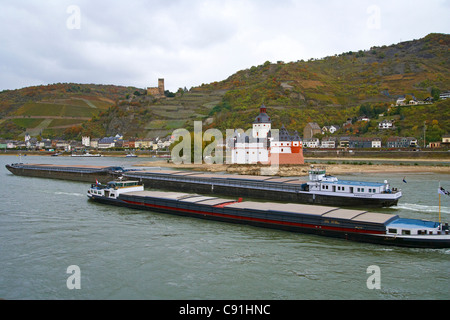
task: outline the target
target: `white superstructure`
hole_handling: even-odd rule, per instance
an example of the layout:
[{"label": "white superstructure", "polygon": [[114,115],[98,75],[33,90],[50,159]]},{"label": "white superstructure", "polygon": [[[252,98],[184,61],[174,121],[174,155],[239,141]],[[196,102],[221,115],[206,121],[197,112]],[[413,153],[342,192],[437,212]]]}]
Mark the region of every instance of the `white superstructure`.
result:
[{"label": "white superstructure", "polygon": [[144,191],[144,186],[137,181],[113,181],[109,182],[105,185],[99,184],[101,183],[92,184],[90,189],[88,191],[88,197],[92,197],[94,195],[115,199],[122,193],[140,191]]}]

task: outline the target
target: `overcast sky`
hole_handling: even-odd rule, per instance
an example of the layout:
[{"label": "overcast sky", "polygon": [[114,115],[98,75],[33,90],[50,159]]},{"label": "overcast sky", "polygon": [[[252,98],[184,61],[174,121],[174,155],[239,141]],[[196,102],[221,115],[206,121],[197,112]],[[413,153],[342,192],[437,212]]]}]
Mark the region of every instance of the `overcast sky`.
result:
[{"label": "overcast sky", "polygon": [[26,86],[64,82],[128,85],[143,88],[157,85],[157,78],[165,78],[166,89],[174,91],[181,87],[191,87],[225,79],[236,72],[266,62],[307,60],[347,52],[421,38],[432,32],[450,33],[450,0],[368,0],[317,0],[313,1],[293,0],[124,0],[97,1],[77,0],[0,0],[0,90],[21,88]]}]

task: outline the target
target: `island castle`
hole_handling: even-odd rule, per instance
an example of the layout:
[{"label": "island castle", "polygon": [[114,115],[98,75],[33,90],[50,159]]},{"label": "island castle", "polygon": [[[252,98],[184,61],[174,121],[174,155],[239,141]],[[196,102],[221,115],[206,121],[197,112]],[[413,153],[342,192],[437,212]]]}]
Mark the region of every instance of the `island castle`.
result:
[{"label": "island castle", "polygon": [[253,123],[253,128],[249,136],[245,133],[240,133],[236,130],[228,146],[231,148],[231,164],[254,164],[258,163],[267,164],[304,164],[303,149],[302,141],[296,130],[291,136],[287,130],[283,125],[279,131],[277,136],[272,135],[271,119],[266,112],[267,108],[263,104],[260,108],[260,112]]},{"label": "island castle", "polygon": [[158,81],[158,87],[148,87],[147,90],[147,95],[151,95],[158,98],[163,97],[164,97],[164,90],[165,92],[164,84],[164,80],[163,78],[159,78]]}]

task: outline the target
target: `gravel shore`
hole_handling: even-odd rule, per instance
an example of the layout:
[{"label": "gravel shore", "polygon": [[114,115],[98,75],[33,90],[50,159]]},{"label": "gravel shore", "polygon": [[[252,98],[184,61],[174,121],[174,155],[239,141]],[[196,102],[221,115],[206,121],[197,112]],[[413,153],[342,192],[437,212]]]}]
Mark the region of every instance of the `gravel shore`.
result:
[{"label": "gravel shore", "polygon": [[[328,174],[336,175],[340,175],[356,173],[401,173],[424,172],[429,172],[446,174],[450,174],[450,166],[449,161],[444,160],[439,164],[422,165],[406,163],[403,163],[410,160],[406,159],[398,164],[387,164],[383,163],[377,164],[369,164],[374,159],[353,159],[351,164],[347,164],[334,163],[333,159],[329,159],[329,163],[317,163],[313,165],[316,167],[321,167],[325,168]],[[153,161],[151,162],[143,162],[138,165],[140,166],[157,167],[208,172],[223,172],[235,174],[250,175],[265,175],[288,176],[303,176],[308,174],[311,164],[297,165],[282,165],[278,168],[265,165],[242,165],[214,164],[210,165],[206,164],[185,164],[177,165],[163,161]],[[359,160],[362,164],[357,164]],[[434,163],[439,161],[433,160]]]}]

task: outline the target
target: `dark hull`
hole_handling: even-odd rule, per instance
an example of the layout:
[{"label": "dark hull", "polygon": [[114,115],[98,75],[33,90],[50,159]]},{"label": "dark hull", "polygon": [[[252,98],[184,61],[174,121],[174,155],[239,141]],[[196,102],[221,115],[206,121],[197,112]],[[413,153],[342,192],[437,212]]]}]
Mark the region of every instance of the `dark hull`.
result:
[{"label": "dark hull", "polygon": [[54,179],[76,181],[87,182],[91,183],[97,180],[102,183],[106,183],[114,179],[114,175],[110,172],[100,170],[93,172],[62,171],[54,170],[45,170],[31,169],[24,167],[17,167],[9,165],[6,165],[6,167],[9,171],[15,175],[19,176],[36,177],[41,178]]},{"label": "dark hull", "polygon": [[116,172],[109,170],[99,170],[81,171],[76,168],[70,167],[66,167],[52,168],[46,165],[6,165],[6,168],[15,175],[33,177],[56,179],[87,182],[91,183],[97,180],[102,183],[106,183],[113,180],[119,176],[123,176],[142,181],[146,187],[170,191],[187,190],[188,192],[206,194],[261,199],[284,202],[344,207],[387,207],[397,205],[398,199],[393,200],[387,199],[378,199],[367,197],[361,197],[324,195],[320,195],[300,190],[300,186],[280,183],[255,181],[236,180],[213,178],[209,179],[205,178],[194,178],[187,176],[182,176],[163,174],[144,174],[134,171]]},{"label": "dark hull", "polygon": [[156,204],[152,204],[127,200],[115,199],[93,196],[91,199],[96,202],[142,210],[147,210],[157,212],[217,221],[230,223],[243,224],[258,227],[274,229],[292,232],[310,234],[343,239],[352,241],[394,246],[421,248],[449,248],[450,244],[448,240],[442,241],[433,241],[396,238],[390,238],[383,236],[385,232],[381,230],[383,228],[374,227],[373,230],[369,230],[370,227],[360,227],[360,229],[344,228],[340,228],[324,224],[322,225],[311,223],[300,223],[286,219],[282,221],[266,215],[262,218],[257,218],[252,214],[247,215],[223,208],[221,210],[214,208],[207,209],[202,207],[182,208],[175,205],[171,206],[166,203]]},{"label": "dark hull", "polygon": [[344,207],[388,207],[397,205],[398,199],[392,200],[382,199],[334,196],[315,195],[311,193],[286,190],[273,190],[262,189],[256,186],[241,186],[237,184],[225,186],[212,182],[208,181],[188,182],[183,179],[168,180],[148,177],[140,177],[136,174],[131,175],[125,174],[131,178],[138,179],[143,182],[146,187],[170,191],[189,190],[189,192],[213,195],[223,195],[228,196],[260,199],[307,204],[311,204]]}]

